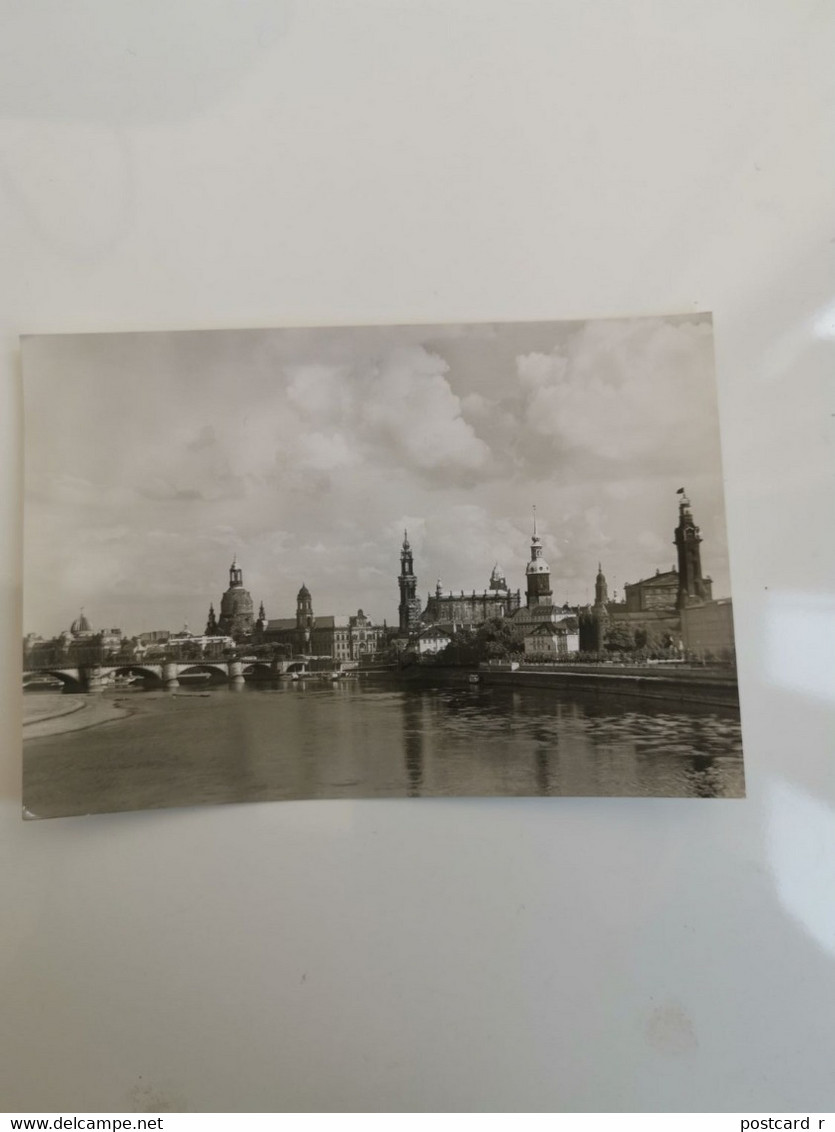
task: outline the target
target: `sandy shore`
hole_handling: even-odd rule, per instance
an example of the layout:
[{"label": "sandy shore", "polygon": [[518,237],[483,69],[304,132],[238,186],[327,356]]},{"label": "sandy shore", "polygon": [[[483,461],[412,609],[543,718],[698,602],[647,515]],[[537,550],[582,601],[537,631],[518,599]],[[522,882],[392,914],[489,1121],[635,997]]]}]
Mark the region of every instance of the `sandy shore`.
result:
[{"label": "sandy shore", "polygon": [[24,727],[34,722],[70,714],[82,708],[85,697],[65,695],[58,693],[39,693],[24,695],[23,702],[23,721]]},{"label": "sandy shore", "polygon": [[46,737],[79,730],[126,717],[130,714],[129,710],[100,695],[70,695],[46,693],[24,696],[23,735],[24,740]]}]

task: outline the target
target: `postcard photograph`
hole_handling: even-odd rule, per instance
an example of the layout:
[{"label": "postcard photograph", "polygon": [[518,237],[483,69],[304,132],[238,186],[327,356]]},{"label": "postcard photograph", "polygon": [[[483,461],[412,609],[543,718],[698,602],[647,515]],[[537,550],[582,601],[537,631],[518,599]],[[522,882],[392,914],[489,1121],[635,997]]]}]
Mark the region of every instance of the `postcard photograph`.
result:
[{"label": "postcard photograph", "polygon": [[576,796],[741,797],[744,779],[711,318],[700,315],[576,322],[30,336],[23,340],[25,435],[23,709],[23,816],[37,818],[245,801],[456,796]]}]

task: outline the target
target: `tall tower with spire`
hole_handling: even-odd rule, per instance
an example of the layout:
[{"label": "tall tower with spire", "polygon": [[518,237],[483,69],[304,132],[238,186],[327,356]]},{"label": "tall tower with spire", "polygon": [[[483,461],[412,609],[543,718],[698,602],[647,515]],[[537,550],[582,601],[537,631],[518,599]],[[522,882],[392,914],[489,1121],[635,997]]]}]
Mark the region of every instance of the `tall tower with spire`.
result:
[{"label": "tall tower with spire", "polygon": [[602,570],[602,565],[599,561],[595,584],[595,601],[592,610],[592,618],[593,634],[592,647],[594,651],[602,652],[605,645],[606,635],[609,627],[608,594],[607,582]]},{"label": "tall tower with spire", "polygon": [[398,580],[400,596],[399,609],[399,630],[402,635],[407,635],[416,629],[420,620],[421,610],[421,603],[417,595],[417,578],[414,572],[412,551],[408,538],[408,534],[405,530],[400,555],[400,572]]},{"label": "tall tower with spire", "polygon": [[526,604],[528,608],[539,605],[550,605],[552,601],[552,592],[550,584],[550,568],[542,555],[542,541],[537,532],[536,508],[533,507],[533,531],[531,543],[531,557],[526,568]]},{"label": "tall tower with spire", "polygon": [[259,605],[258,617],[255,623],[255,633],[258,640],[262,640],[268,628],[268,621],[266,614],[263,599]]},{"label": "tall tower with spire", "polygon": [[605,576],[602,571],[602,565],[599,561],[598,566],[598,571],[595,583],[595,607],[605,606],[608,601],[608,595],[607,582]]},{"label": "tall tower with spire", "polygon": [[678,583],[677,608],[682,609],[687,606],[711,600],[712,592],[711,579],[703,577],[701,564],[700,545],[702,541],[699,528],[694,521],[690,501],[682,487],[678,492],[681,497],[679,505],[679,522],[674,532],[674,541],[677,549],[678,563]]},{"label": "tall tower with spire", "polygon": [[210,604],[209,612],[205,629],[205,636],[214,636],[218,635],[218,625],[213,604]]},{"label": "tall tower with spire", "polygon": [[305,652],[309,650],[314,622],[314,618],[311,594],[304,582],[297,595],[296,624],[299,651]]}]

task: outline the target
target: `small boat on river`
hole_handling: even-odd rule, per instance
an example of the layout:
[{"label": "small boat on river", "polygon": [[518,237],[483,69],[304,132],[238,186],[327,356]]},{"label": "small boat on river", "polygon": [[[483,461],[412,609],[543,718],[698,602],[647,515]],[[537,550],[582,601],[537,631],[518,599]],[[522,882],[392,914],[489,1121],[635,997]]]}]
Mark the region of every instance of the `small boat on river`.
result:
[{"label": "small boat on river", "polygon": [[63,689],[63,682],[56,677],[46,674],[29,677],[23,681],[23,691],[57,691]]}]

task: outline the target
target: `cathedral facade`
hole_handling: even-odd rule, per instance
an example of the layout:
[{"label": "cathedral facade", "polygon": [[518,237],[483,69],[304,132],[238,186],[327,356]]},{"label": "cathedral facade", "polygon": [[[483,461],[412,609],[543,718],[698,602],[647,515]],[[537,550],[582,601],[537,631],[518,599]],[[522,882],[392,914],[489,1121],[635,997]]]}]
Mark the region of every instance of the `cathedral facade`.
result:
[{"label": "cathedral facade", "polygon": [[428,593],[426,604],[420,616],[421,623],[425,625],[476,626],[494,618],[504,618],[512,615],[521,606],[521,591],[510,591],[502,570],[495,564],[487,587],[484,591],[458,592],[444,592],[439,579],[434,593]]},{"label": "cathedral facade", "polygon": [[415,574],[412,547],[405,531],[400,553],[401,568],[398,578],[399,596],[399,634],[400,638],[412,636],[428,626],[443,626],[451,632],[479,625],[492,618],[509,616],[521,607],[521,591],[510,591],[502,570],[495,564],[487,588],[482,591],[444,591],[439,579],[434,591],[427,594],[425,606],[417,594],[417,578]]},{"label": "cathedral facade", "polygon": [[399,630],[401,637],[415,637],[419,644],[426,641],[425,630],[431,627],[450,633],[475,628],[490,620],[501,619],[510,623],[520,644],[532,628],[542,625],[563,626],[559,634],[564,640],[562,651],[577,651],[577,626],[575,613],[567,606],[556,606],[553,601],[550,568],[543,555],[542,539],[538,534],[535,511],[530,556],[525,570],[526,584],[524,600],[520,589],[511,590],[503,570],[495,563],[487,588],[481,591],[444,592],[439,580],[434,593],[428,593],[424,608],[415,599],[417,585],[411,548],[406,534],[401,551],[401,571],[398,579],[401,598]]}]

